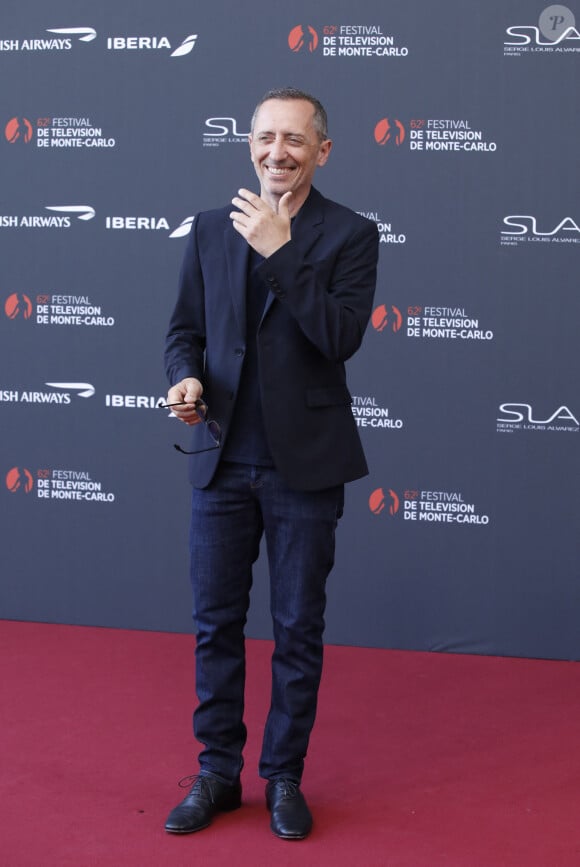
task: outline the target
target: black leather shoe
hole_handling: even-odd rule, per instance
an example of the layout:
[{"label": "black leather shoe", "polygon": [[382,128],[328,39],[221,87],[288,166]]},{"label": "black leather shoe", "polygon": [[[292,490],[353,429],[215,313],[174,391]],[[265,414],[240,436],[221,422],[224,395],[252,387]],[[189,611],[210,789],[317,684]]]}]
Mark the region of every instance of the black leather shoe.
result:
[{"label": "black leather shoe", "polygon": [[209,826],[214,815],[221,811],[230,811],[241,807],[241,785],[239,781],[232,785],[224,783],[212,776],[200,775],[196,777],[188,795],[170,813],[165,824],[166,832],[183,834],[195,832]]},{"label": "black leather shoe", "polygon": [[283,839],[303,839],[310,833],[312,826],[312,816],[301,791],[296,782],[286,779],[276,779],[268,783],[266,787],[266,804],[271,813],[270,827],[274,834]]}]

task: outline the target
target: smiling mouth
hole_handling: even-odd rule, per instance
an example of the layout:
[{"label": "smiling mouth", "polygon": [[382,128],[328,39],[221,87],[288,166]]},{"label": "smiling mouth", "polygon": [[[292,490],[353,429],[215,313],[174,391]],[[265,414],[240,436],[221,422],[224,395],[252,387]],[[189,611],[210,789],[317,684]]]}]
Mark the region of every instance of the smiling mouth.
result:
[{"label": "smiling mouth", "polygon": [[276,177],[282,177],[289,174],[295,170],[291,167],[277,167],[266,165],[265,167],[270,174]]}]

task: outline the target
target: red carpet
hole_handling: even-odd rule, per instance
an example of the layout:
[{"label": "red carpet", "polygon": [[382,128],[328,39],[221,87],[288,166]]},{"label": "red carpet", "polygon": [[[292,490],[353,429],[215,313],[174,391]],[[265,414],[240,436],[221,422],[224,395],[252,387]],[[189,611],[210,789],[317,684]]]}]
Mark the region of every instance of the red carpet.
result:
[{"label": "red carpet", "polygon": [[303,842],[280,841],[271,834],[256,768],[261,733],[268,702],[270,642],[248,641],[249,672],[247,714],[249,737],[244,775],[244,807],[217,819],[207,831],[177,838],[161,830],[168,810],[183,797],[176,780],[195,770],[189,724],[192,703],[192,638],[188,636],[10,622],[0,622],[2,693],[0,803],[0,862],[7,867],[122,867],[126,865],[259,867],[293,865],[371,867],[575,867],[580,864],[580,666],[576,663],[520,660],[328,647],[319,713],[303,785],[315,818],[313,835]]}]

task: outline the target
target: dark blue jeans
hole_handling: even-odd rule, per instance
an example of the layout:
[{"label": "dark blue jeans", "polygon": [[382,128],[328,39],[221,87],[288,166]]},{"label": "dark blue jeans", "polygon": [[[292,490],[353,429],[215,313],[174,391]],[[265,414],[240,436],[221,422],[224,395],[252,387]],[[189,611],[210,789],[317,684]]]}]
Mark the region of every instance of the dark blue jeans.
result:
[{"label": "dark blue jeans", "polygon": [[252,581],[252,566],[258,556],[260,539],[265,535],[270,575],[270,601],[275,645],[272,661],[272,697],[264,734],[259,769],[261,776],[269,780],[284,777],[300,782],[308,743],[315,717],[322,662],[326,579],[334,563],[335,529],[343,508],[344,489],[342,485],[322,491],[302,492],[289,489],[275,469],[223,462],[209,488],[193,491],[190,544],[194,618],[197,628],[196,655],[196,686],[198,705],[194,713],[194,735],[205,746],[199,756],[201,773],[211,773],[230,783],[238,778],[242,767],[242,753],[247,737],[243,720],[245,676],[244,630]]}]

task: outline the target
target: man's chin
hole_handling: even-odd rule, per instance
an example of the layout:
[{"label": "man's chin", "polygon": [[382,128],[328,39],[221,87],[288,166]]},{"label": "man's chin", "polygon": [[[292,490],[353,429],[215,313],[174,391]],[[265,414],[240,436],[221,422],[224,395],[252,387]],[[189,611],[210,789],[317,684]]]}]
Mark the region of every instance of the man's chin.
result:
[{"label": "man's chin", "polygon": [[274,182],[268,181],[265,185],[266,191],[272,196],[279,198],[287,192],[292,191],[292,185],[288,182]]}]

